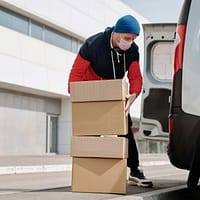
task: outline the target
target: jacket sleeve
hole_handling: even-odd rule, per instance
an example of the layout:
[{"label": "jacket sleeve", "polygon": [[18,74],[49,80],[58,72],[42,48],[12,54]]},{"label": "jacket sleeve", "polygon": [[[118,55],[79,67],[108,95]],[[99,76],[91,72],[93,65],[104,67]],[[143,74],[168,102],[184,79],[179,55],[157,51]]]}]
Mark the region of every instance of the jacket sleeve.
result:
[{"label": "jacket sleeve", "polygon": [[80,54],[78,54],[74,62],[71,70],[70,73],[68,81],[68,91],[70,94],[70,83],[72,82],[79,81],[83,81],[84,77],[84,73],[85,74],[87,70],[90,65],[90,62],[82,57]]},{"label": "jacket sleeve", "polygon": [[129,81],[130,85],[129,92],[131,94],[135,93],[138,96],[140,94],[142,87],[142,77],[140,69],[139,61],[133,61],[130,66],[128,72],[128,76],[127,74]]}]

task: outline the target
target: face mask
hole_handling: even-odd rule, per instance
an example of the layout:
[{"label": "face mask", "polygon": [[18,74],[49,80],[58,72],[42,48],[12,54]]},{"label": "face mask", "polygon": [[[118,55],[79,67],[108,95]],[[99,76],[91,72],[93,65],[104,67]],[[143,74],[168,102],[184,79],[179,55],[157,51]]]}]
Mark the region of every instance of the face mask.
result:
[{"label": "face mask", "polygon": [[132,42],[129,42],[123,39],[120,39],[119,43],[118,41],[117,43],[118,47],[122,50],[124,51],[128,50],[131,46]]}]

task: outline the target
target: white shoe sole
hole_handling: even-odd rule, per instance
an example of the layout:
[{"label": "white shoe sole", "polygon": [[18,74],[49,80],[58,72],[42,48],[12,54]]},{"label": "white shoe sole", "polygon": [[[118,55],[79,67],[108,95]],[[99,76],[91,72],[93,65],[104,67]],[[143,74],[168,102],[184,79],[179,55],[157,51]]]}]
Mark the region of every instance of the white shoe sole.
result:
[{"label": "white shoe sole", "polygon": [[151,181],[147,180],[142,180],[142,181],[139,179],[135,177],[129,177],[128,184],[129,185],[135,186],[148,188],[149,187],[153,187],[153,183]]}]

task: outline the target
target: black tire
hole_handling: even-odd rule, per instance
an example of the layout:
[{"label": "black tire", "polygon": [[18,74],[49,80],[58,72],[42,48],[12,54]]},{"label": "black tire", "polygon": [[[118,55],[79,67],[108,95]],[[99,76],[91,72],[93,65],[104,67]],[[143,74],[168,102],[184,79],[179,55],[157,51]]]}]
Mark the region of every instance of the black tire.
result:
[{"label": "black tire", "polygon": [[190,171],[188,176],[187,185],[189,187],[196,187],[198,185],[200,174],[200,159],[199,155],[200,149],[200,138],[198,138],[198,140],[196,144],[196,148],[193,156],[193,160],[191,164]]},{"label": "black tire", "polygon": [[[192,188],[197,186],[199,181],[199,172],[198,172],[193,169],[191,169],[188,176],[187,185],[189,188]],[[198,170],[200,170],[199,168]]]}]

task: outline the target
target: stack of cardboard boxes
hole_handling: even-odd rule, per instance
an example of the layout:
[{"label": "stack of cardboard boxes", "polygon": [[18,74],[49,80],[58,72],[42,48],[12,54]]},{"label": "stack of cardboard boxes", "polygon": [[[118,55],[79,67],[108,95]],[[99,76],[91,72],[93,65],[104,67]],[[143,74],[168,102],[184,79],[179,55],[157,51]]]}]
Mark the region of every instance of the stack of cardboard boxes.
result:
[{"label": "stack of cardboard boxes", "polygon": [[127,132],[127,118],[125,114],[125,98],[128,90],[126,81],[122,79],[115,80],[72,82],[70,88],[71,92],[72,110],[72,136],[71,145],[72,167],[72,191],[81,192],[121,193],[126,193],[126,180],[127,176],[126,161],[128,153],[128,140],[124,137],[117,137],[120,135],[125,135]]}]

